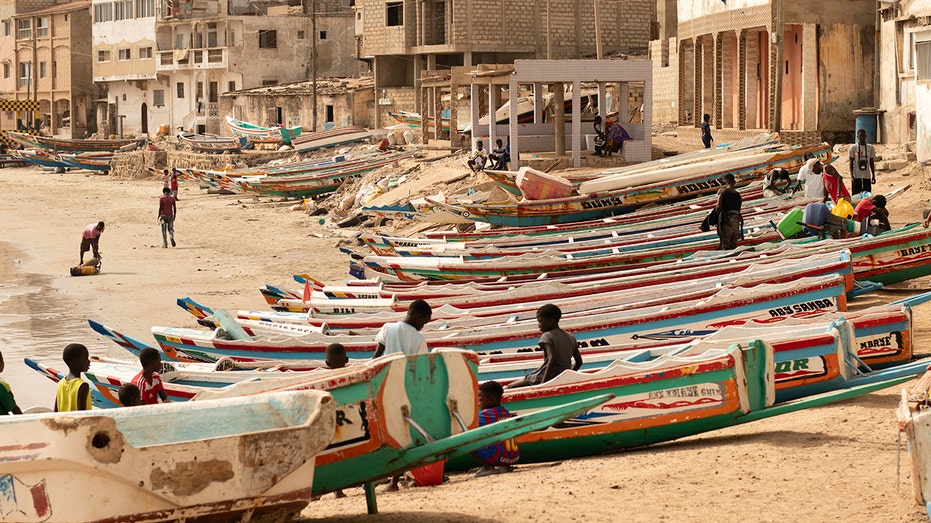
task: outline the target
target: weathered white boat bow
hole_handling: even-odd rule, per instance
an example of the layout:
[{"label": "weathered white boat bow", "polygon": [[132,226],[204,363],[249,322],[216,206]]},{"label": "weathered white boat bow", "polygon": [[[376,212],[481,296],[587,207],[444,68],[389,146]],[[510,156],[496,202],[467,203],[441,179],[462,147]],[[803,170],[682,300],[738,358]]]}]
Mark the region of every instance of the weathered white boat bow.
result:
[{"label": "weathered white boat bow", "polygon": [[336,415],[336,403],[327,391],[293,391],[203,402],[177,403],[104,411],[8,416],[0,422],[0,521],[34,522],[137,521],[246,521],[266,518],[282,520],[299,513],[310,501],[316,454],[332,441]]}]

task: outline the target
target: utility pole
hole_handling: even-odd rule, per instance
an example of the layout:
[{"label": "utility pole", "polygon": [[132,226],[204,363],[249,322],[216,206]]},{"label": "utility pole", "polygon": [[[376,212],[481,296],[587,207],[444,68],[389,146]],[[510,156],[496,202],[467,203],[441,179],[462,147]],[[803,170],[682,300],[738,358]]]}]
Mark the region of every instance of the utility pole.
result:
[{"label": "utility pole", "polygon": [[312,131],[316,132],[318,120],[317,107],[317,82],[318,72],[317,67],[318,63],[317,54],[317,27],[316,29],[317,4],[316,0],[312,0],[312,11],[311,15],[312,37],[312,88],[313,92],[312,103]]}]

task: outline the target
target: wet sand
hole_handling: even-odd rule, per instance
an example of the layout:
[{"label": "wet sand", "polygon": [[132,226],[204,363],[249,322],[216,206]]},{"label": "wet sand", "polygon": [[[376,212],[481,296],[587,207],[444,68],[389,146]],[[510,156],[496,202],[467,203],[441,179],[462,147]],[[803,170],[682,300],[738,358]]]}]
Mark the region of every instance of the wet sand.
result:
[{"label": "wet sand", "polygon": [[[155,212],[162,182],[155,180],[130,181],[80,173],[49,174],[33,169],[1,169],[0,188],[6,200],[0,211],[0,285],[0,339],[8,367],[3,376],[13,382],[16,397],[51,403],[54,392],[50,382],[21,368],[21,355],[30,354],[60,366],[60,350],[69,342],[86,343],[94,354],[122,356],[121,349],[100,338],[85,325],[87,317],[149,342],[151,325],[192,326],[192,317],[175,305],[175,298],[188,295],[207,305],[231,308],[266,308],[256,289],[264,283],[288,284],[292,273],[307,272],[327,281],[347,278],[347,259],[334,248],[339,240],[317,224],[317,218],[287,210],[291,203],[255,203],[251,198],[208,195],[189,184],[183,184],[176,228],[178,247],[163,249]],[[303,513],[308,520],[349,521],[660,521],[927,521],[924,509],[912,503],[906,454],[899,455],[894,413],[900,391],[891,389],[833,406],[799,412],[644,449],[551,464],[519,466],[517,472],[475,479],[465,474],[452,475],[448,484],[430,488],[411,488],[378,495],[380,515],[367,517],[362,489],[347,489],[348,498],[337,500],[331,494],[311,504]],[[68,268],[77,264],[81,230],[99,219],[109,224],[101,239],[103,273],[89,277],[69,277]],[[929,193],[917,187],[907,199],[897,200],[896,224],[915,220]],[[918,351],[928,352],[930,306],[916,308]],[[913,293],[918,289],[883,293],[889,300]],[[3,298],[4,291],[16,287],[15,298]],[[927,289],[926,278],[915,283]]]}]

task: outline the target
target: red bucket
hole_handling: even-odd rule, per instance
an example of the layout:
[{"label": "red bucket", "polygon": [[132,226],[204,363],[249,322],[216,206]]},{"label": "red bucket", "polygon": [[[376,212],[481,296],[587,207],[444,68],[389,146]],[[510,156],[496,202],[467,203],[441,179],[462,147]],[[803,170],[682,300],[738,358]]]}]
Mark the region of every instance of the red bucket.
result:
[{"label": "red bucket", "polygon": [[445,464],[445,460],[443,460],[408,471],[414,479],[415,486],[432,486],[442,484]]}]

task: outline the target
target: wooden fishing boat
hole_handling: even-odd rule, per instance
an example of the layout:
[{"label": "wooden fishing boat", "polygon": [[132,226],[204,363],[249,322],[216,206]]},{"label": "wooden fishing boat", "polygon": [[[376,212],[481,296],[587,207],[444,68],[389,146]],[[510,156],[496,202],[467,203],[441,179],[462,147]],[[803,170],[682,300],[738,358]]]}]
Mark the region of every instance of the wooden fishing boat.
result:
[{"label": "wooden fishing boat", "polygon": [[106,174],[110,169],[113,156],[108,153],[85,153],[71,154],[64,153],[57,155],[58,159],[69,167],[88,170],[98,171],[102,171]]},{"label": "wooden fishing boat", "polygon": [[24,149],[22,150],[17,150],[12,153],[14,157],[29,163],[45,167],[60,168],[64,169],[70,167],[56,156],[40,149]]},{"label": "wooden fishing boat", "polygon": [[313,151],[324,148],[351,144],[359,142],[366,142],[371,140],[373,133],[358,126],[348,126],[311,133],[306,133],[292,140],[292,145],[297,152],[303,153]]},{"label": "wooden fishing boat", "polygon": [[[912,378],[890,373],[888,380],[881,370],[864,381],[852,378],[844,389],[777,404],[772,363],[772,348],[763,341],[754,339],[746,348],[735,346],[722,353],[715,351],[692,357],[678,358],[672,355],[661,365],[656,362],[641,367],[631,363],[619,363],[594,374],[565,372],[555,379],[542,385],[506,391],[501,404],[511,412],[523,413],[555,403],[609,391],[615,398],[580,416],[541,431],[531,432],[517,438],[521,453],[521,464],[600,454],[604,452],[658,443],[846,399],[895,385]],[[475,466],[474,458],[465,457],[447,462],[447,469],[460,470]]]},{"label": "wooden fishing boat", "polygon": [[908,453],[911,469],[911,477],[913,498],[917,504],[925,506],[931,519],[931,409],[927,409],[931,402],[929,398],[929,387],[931,387],[931,371],[928,371],[910,390],[902,389],[899,406],[896,411],[896,415],[900,432],[906,435]]},{"label": "wooden fishing boat", "polygon": [[[776,322],[786,318],[802,316],[845,308],[845,285],[843,276],[832,275],[816,278],[805,278],[787,285],[759,285],[750,289],[722,289],[711,297],[637,308],[632,304],[588,310],[579,304],[579,311],[564,312],[561,325],[575,335],[582,347],[624,343],[639,337],[668,338],[683,332],[707,333],[727,325],[764,317]],[[375,342],[371,336],[316,336],[297,337],[290,335],[266,336],[251,336],[247,339],[230,339],[225,332],[153,326],[152,331],[157,343],[168,358],[215,361],[225,356],[238,361],[305,359],[319,358],[329,343],[338,342],[344,345],[350,357],[366,358],[375,352]],[[526,319],[475,328],[457,329],[444,335],[430,335],[428,341],[431,347],[457,347],[479,352],[519,352],[536,348],[539,332],[535,320]],[[110,329],[104,327],[97,331],[105,335]]]},{"label": "wooden fishing boat", "polygon": [[136,147],[141,141],[137,139],[64,139],[35,135],[31,135],[10,131],[5,131],[6,135],[18,143],[22,144],[27,148],[43,149],[47,151],[62,152],[116,152],[129,146]]},{"label": "wooden fishing boat", "polygon": [[757,158],[753,161],[719,170],[704,170],[690,176],[653,182],[626,188],[555,199],[514,202],[496,202],[478,203],[461,200],[453,203],[430,201],[441,208],[468,219],[506,226],[535,226],[586,220],[626,213],[648,204],[671,202],[717,192],[723,185],[723,175],[734,174],[738,186],[743,186],[762,177],[765,173],[777,167],[797,170],[804,162],[804,154],[809,153],[826,161],[830,161],[831,151],[827,143],[817,146],[798,148]]},{"label": "wooden fishing boat", "polygon": [[236,119],[230,116],[226,116],[226,122],[235,136],[240,137],[244,137],[255,143],[276,143],[291,144],[292,140],[301,134],[303,128],[299,126],[291,127],[283,127],[279,126],[271,127],[263,127]]},{"label": "wooden fishing boat", "polygon": [[[422,117],[419,113],[400,110],[401,111],[393,112],[389,111],[388,116],[394,119],[398,124],[413,128],[422,128]],[[447,116],[441,116],[441,131],[449,132],[450,128],[450,118]],[[435,122],[434,118],[428,118],[428,127],[435,127]]]},{"label": "wooden fishing boat", "polygon": [[181,143],[189,146],[196,151],[200,152],[211,153],[237,152],[241,150],[252,148],[251,142],[245,137],[229,138],[201,135],[194,134],[178,136]]},{"label": "wooden fishing boat", "polygon": [[316,455],[331,443],[338,405],[329,393],[309,390],[268,394],[261,397],[235,397],[200,403],[181,403],[112,410],[9,416],[0,421],[0,461],[4,462],[1,486],[5,518],[22,522],[129,521],[221,521],[295,517],[310,502]]},{"label": "wooden fishing boat", "polygon": [[12,166],[25,165],[30,163],[18,156],[13,154],[0,154],[0,168],[8,166]]}]

